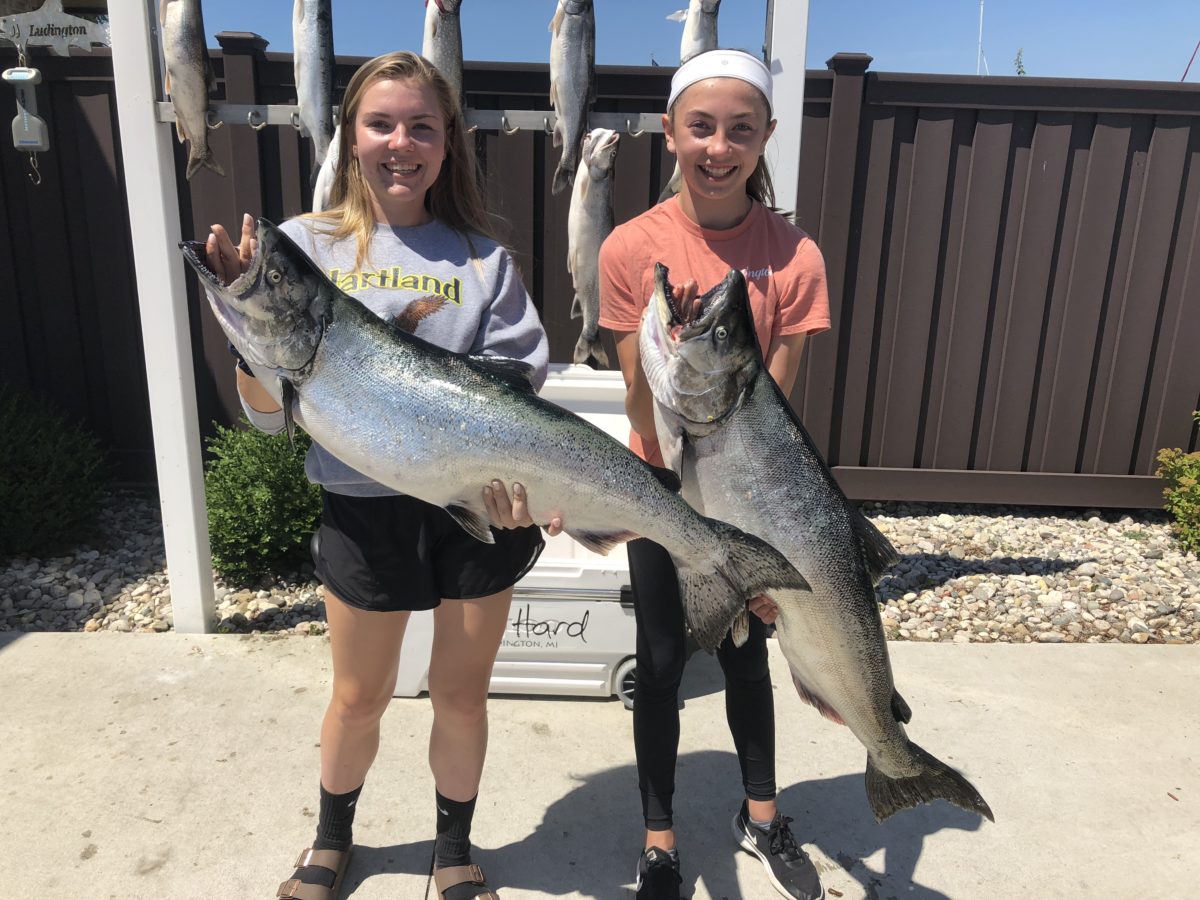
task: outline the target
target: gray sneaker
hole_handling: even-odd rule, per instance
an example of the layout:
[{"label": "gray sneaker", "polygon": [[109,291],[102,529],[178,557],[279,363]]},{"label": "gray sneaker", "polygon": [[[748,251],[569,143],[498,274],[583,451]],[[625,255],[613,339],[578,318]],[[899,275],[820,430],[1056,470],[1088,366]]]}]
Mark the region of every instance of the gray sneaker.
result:
[{"label": "gray sneaker", "polygon": [[770,881],[779,893],[794,900],[822,900],[825,895],[816,868],[795,839],[789,827],[792,818],[777,813],[769,828],[765,830],[752,824],[748,814],[747,803],[743,801],[742,807],[732,820],[733,835],[740,847],[753,854],[763,863]]}]

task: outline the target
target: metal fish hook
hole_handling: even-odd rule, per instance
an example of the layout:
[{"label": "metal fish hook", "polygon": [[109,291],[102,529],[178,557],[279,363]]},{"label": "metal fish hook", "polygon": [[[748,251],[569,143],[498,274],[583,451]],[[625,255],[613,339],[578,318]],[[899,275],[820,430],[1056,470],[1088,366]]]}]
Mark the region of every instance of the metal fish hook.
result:
[{"label": "metal fish hook", "polygon": [[511,128],[509,127],[507,117],[503,115],[501,116],[500,127],[502,132],[507,135],[512,135],[520,131],[520,126]]},{"label": "metal fish hook", "polygon": [[290,121],[293,128],[298,131],[302,130],[302,126],[298,110],[290,114]]},{"label": "metal fish hook", "polygon": [[267,123],[256,109],[251,109],[247,115],[247,124],[256,131],[260,131],[266,127]]},{"label": "metal fish hook", "polygon": [[224,122],[217,118],[215,110],[210,109],[207,110],[205,119],[206,125],[209,130],[217,130],[223,126]]},{"label": "metal fish hook", "polygon": [[36,153],[29,153],[29,159],[30,165],[33,171],[27,175],[31,181],[36,186],[40,186],[42,179],[38,166]]},{"label": "metal fish hook", "polygon": [[645,129],[642,129],[635,132],[632,129],[630,118],[626,118],[626,133],[631,137],[636,138],[641,136],[645,133]]}]

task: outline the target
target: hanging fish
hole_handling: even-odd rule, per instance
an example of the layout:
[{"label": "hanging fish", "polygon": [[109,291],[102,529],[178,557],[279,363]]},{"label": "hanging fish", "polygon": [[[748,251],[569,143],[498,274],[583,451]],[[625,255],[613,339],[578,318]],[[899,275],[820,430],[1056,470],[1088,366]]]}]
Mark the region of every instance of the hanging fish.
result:
[{"label": "hanging fish", "polygon": [[550,100],[557,114],[552,145],[562,147],[562,154],[553,179],[552,192],[558,194],[572,184],[579,157],[583,136],[587,130],[588,110],[595,97],[595,24],[592,0],[559,0],[555,14],[550,24],[552,35],[550,58]]},{"label": "hanging fish", "polygon": [[215,77],[206,47],[200,0],[160,0],[160,19],[162,46],[166,67],[164,87],[174,108],[178,140],[188,142],[188,162],[185,177],[190,181],[200,168],[207,168],[223,176],[223,168],[216,162],[208,145],[208,127],[209,93],[215,85]]},{"label": "hanging fish", "polygon": [[717,25],[718,12],[721,0],[690,0],[689,7],[685,10],[680,10],[667,16],[668,20],[685,23],[680,49],[680,65],[698,53],[718,48]]},{"label": "hanging fish", "polygon": [[463,59],[460,16],[461,0],[425,0],[426,10],[422,55],[434,65],[450,84],[461,101]]},{"label": "hanging fish", "polygon": [[584,139],[581,163],[576,175],[568,217],[568,267],[576,293],[570,316],[583,319],[581,333],[576,345],[573,358],[574,363],[586,363],[590,357],[604,367],[608,367],[609,362],[599,337],[599,252],[602,244],[614,227],[613,192],[614,166],[618,148],[619,134],[609,129],[592,129]]},{"label": "hanging fish", "polygon": [[340,156],[341,124],[335,128],[329,149],[317,175],[313,193],[312,212],[321,212],[330,208],[334,177]]},{"label": "hanging fish", "polygon": [[331,0],[294,0],[293,41],[294,71],[301,134],[311,139],[313,144],[312,180],[315,185],[319,170],[327,156],[334,132],[333,118],[335,61],[333,37]]},{"label": "hanging fish", "polygon": [[[689,7],[685,10],[680,10],[668,16],[668,20],[685,22],[680,49],[680,62],[681,66],[696,54],[718,48],[717,22],[720,0],[690,0]],[[677,162],[671,177],[659,197],[659,203],[679,193],[681,182],[681,173]]]}]

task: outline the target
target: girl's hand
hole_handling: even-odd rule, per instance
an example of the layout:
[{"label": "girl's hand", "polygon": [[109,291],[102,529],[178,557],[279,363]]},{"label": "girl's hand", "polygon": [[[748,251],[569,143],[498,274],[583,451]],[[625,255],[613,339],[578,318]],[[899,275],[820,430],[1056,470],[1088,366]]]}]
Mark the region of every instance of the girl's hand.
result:
[{"label": "girl's hand", "polygon": [[218,278],[224,284],[229,284],[248,269],[253,256],[257,249],[253,217],[247,213],[243,218],[239,245],[235,247],[225,228],[219,224],[214,224],[206,242],[206,265]]},{"label": "girl's hand", "polygon": [[759,617],[765,624],[770,625],[774,623],[779,614],[779,608],[770,598],[765,595],[761,595],[748,601],[748,605],[749,611]]},{"label": "girl's hand", "polygon": [[681,285],[673,285],[672,290],[675,307],[681,311],[683,321],[685,325],[699,317],[701,310],[701,301],[697,298],[698,290],[697,282],[693,279],[689,279]]},{"label": "girl's hand", "polygon": [[[509,529],[536,525],[528,513],[528,499],[522,484],[514,483],[512,487],[512,497],[510,501],[507,487],[500,480],[494,480],[483,489],[484,500],[491,522],[494,526]],[[563,520],[561,516],[555,516],[544,528],[552,538],[563,531]]]}]

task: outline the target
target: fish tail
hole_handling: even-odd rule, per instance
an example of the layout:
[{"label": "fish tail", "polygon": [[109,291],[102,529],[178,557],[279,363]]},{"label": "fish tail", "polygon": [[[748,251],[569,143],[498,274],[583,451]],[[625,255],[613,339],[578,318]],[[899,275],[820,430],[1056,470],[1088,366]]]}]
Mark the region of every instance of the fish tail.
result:
[{"label": "fish tail", "polygon": [[597,334],[589,339],[586,335],[581,334],[575,347],[573,361],[577,364],[586,364],[589,358],[594,359],[603,368],[609,368],[609,361],[605,350]]},{"label": "fish tail", "polygon": [[206,148],[203,153],[189,153],[188,163],[186,173],[186,179],[190,181],[197,172],[202,168],[207,168],[222,176],[226,175],[223,168],[215,159],[211,150]]},{"label": "fish tail", "polygon": [[552,189],[552,194],[558,194],[568,189],[573,185],[574,177],[574,168],[568,166],[565,156],[559,163],[556,169],[553,180]]},{"label": "fish tail", "polygon": [[881,822],[900,810],[911,808],[940,798],[968,811],[977,813],[994,822],[994,816],[989,806],[976,789],[963,775],[914,744],[908,745],[922,768],[919,774],[907,777],[891,778],[876,767],[872,759],[868,756],[865,778],[867,796],[877,821]]},{"label": "fish tail", "polygon": [[680,585],[680,591],[689,627],[700,646],[707,650],[715,650],[740,614],[745,611],[747,602],[754,597],[780,590],[810,590],[809,584],[787,559],[769,544],[726,523],[709,519],[708,524],[713,528],[725,548],[724,559],[714,566],[705,568],[676,560]]}]

